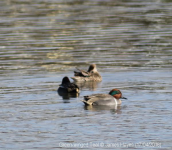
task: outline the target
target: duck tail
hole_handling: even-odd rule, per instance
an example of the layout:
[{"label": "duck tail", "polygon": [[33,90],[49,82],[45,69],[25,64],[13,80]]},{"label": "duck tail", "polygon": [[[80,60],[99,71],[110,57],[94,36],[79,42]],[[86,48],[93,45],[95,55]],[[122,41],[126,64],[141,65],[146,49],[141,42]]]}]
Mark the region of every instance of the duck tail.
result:
[{"label": "duck tail", "polygon": [[77,68],[75,69],[81,72],[81,68],[80,70],[78,67],[74,67]]},{"label": "duck tail", "polygon": [[85,105],[89,105],[86,100],[81,100]]},{"label": "duck tail", "polygon": [[75,77],[72,77],[70,78],[74,80],[75,83],[77,80]]}]

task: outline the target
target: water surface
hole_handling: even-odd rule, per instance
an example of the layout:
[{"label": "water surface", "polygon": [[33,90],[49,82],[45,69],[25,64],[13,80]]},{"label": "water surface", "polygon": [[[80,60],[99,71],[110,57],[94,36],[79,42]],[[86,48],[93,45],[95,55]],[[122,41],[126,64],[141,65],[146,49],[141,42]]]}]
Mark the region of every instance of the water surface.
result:
[{"label": "water surface", "polygon": [[[172,74],[171,70],[172,62],[172,44],[171,39],[172,32],[171,9],[172,5],[171,1],[165,0],[138,1],[134,0],[124,0],[120,1],[106,0],[100,0],[94,1],[86,0],[82,1],[76,0],[52,0],[36,1],[8,0],[0,2],[0,65],[0,79],[1,83],[0,96],[0,104],[1,108],[0,119],[0,149],[12,149],[16,150],[23,149],[78,149],[82,148],[87,149],[97,148],[102,149],[110,148],[115,149],[115,145],[119,149],[157,149],[170,150],[172,146],[172,128],[171,124],[172,116],[171,102],[172,92]],[[64,76],[72,77],[76,66],[86,70],[91,63],[97,64],[98,69],[103,78],[103,82],[96,84],[80,84],[81,92],[78,97],[72,97],[66,98],[59,96],[56,90],[61,81]],[[84,95],[96,93],[107,93],[113,88],[119,88],[128,100],[123,100],[122,106],[117,110],[106,108],[99,108],[85,107],[81,101]]]}]

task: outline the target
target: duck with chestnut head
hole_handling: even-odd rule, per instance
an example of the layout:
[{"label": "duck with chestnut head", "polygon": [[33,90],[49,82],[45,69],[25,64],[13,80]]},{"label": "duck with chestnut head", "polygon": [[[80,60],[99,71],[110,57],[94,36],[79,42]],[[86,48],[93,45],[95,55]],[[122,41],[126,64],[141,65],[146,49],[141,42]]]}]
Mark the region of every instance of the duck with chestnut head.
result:
[{"label": "duck with chestnut head", "polygon": [[83,101],[85,105],[102,106],[104,105],[109,106],[115,105],[116,106],[121,104],[123,102],[119,99],[128,99],[124,97],[122,97],[122,94],[120,90],[116,89],[112,89],[109,93],[110,94],[93,94],[88,96],[84,96],[84,100],[81,101]]}]

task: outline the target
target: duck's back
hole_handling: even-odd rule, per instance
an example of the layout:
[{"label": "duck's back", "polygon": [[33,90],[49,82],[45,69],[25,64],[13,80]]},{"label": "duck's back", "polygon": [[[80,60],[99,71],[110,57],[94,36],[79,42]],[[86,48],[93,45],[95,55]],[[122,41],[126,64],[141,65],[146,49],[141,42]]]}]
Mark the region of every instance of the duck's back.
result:
[{"label": "duck's back", "polygon": [[102,79],[101,75],[97,72],[93,73],[88,73],[84,75],[82,74],[84,73],[80,74],[82,73],[77,73],[77,76],[75,72],[75,74],[74,78],[73,76],[72,79],[77,82],[80,81],[102,81]]},{"label": "duck's back", "polygon": [[88,96],[84,96],[84,101],[83,102],[88,105],[116,105],[116,102],[114,97],[108,94],[95,94]]},{"label": "duck's back", "polygon": [[76,84],[72,83],[68,83],[64,84],[60,85],[60,86],[58,90],[69,92],[78,92],[79,88]]}]

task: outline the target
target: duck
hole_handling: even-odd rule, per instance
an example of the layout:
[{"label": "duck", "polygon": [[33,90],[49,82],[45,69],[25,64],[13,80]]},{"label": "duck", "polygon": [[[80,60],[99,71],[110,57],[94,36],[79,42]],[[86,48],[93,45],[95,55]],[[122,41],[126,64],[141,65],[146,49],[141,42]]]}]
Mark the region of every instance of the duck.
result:
[{"label": "duck", "polygon": [[88,96],[84,96],[84,100],[82,100],[83,103],[88,106],[88,105],[91,106],[89,105],[98,106],[109,106],[116,105],[114,106],[121,105],[122,101],[119,99],[128,99],[124,97],[122,97],[122,94],[120,90],[118,89],[114,89],[116,88],[112,89],[109,93],[110,94],[93,94]]},{"label": "duck", "polygon": [[102,78],[98,71],[97,72],[96,64],[91,64],[88,69],[88,71],[80,70],[81,69],[77,68],[76,67],[77,71],[74,71],[74,77],[70,77],[76,82],[89,81],[102,81]]},{"label": "duck", "polygon": [[58,93],[62,93],[60,94],[65,93],[79,93],[80,92],[79,88],[75,83],[71,83],[68,77],[66,76],[62,79],[62,83],[59,85],[58,92]]}]

